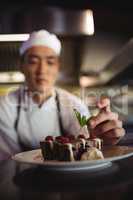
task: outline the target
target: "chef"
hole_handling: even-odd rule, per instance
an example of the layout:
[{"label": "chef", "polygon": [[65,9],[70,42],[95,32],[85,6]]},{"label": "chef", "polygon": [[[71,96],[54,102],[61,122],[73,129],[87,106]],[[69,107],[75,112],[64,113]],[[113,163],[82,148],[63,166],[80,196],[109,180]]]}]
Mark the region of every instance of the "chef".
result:
[{"label": "chef", "polygon": [[75,117],[73,109],[77,109],[81,114],[90,117],[89,111],[86,105],[77,97],[62,89],[55,87],[55,83],[59,74],[60,66],[60,61],[61,43],[57,36],[45,30],[31,32],[29,39],[22,43],[20,50],[21,65],[20,68],[21,72],[25,75],[25,83],[16,90],[11,92],[4,96],[0,96],[0,159],[7,159],[14,154],[23,151],[39,148],[39,143],[46,135],[54,135],[54,136],[66,134],[94,134],[99,137],[103,138],[104,142],[111,145],[116,144],[124,136],[125,132],[122,126],[122,122],[118,119],[118,114],[111,112],[109,99],[102,99],[97,103],[100,110],[98,115],[92,118],[88,125],[89,130],[81,129],[79,124]]}]

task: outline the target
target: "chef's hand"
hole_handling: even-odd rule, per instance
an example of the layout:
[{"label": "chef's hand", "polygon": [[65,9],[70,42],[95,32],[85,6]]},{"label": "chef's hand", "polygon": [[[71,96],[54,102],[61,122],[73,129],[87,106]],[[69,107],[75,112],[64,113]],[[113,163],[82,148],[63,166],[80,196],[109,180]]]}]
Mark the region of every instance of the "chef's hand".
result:
[{"label": "chef's hand", "polygon": [[103,139],[104,143],[104,144],[108,144],[113,145],[117,144],[121,138],[125,135],[125,131],[122,126],[122,120],[121,122],[118,118],[118,114],[116,113],[111,112],[110,107],[110,100],[107,98],[103,98],[98,102],[98,106],[100,110],[99,114],[96,116],[91,118],[91,119],[88,126],[89,126],[90,134]]}]

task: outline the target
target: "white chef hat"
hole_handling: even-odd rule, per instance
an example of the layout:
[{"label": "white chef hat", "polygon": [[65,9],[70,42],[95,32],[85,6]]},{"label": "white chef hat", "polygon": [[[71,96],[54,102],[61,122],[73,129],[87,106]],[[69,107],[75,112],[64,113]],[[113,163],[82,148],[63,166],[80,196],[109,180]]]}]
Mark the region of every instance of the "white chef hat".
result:
[{"label": "white chef hat", "polygon": [[25,50],[27,50],[32,47],[35,46],[45,46],[50,48],[54,50],[57,55],[60,55],[61,47],[61,43],[60,41],[55,34],[52,34],[45,30],[38,30],[40,31],[35,31],[30,34],[29,39],[22,43],[22,44],[19,50],[21,56],[22,55],[27,51]]}]

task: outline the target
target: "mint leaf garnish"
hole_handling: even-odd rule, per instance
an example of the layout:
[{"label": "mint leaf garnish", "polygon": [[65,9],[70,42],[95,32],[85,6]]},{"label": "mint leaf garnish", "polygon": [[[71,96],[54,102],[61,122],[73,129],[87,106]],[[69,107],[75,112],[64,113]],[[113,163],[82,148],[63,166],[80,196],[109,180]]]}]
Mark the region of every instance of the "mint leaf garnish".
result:
[{"label": "mint leaf garnish", "polygon": [[88,125],[89,121],[91,117],[89,118],[88,119],[85,115],[81,115],[80,112],[77,111],[77,109],[74,109],[74,112],[79,123],[81,127],[85,127],[83,126]]}]

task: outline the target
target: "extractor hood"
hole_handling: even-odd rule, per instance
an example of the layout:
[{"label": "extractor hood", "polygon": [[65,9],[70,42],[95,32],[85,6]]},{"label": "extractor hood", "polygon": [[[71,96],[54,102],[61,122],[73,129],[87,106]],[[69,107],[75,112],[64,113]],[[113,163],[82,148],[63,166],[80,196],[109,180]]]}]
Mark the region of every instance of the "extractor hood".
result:
[{"label": "extractor hood", "polygon": [[94,26],[93,11],[89,9],[79,10],[73,10],[65,9],[57,7],[47,7],[41,6],[43,7],[36,8],[32,8],[32,10],[26,10],[22,13],[20,14],[17,20],[17,27],[16,29],[17,33],[28,33],[34,30],[42,29],[43,28],[58,35],[71,35],[93,35],[94,33]]}]

